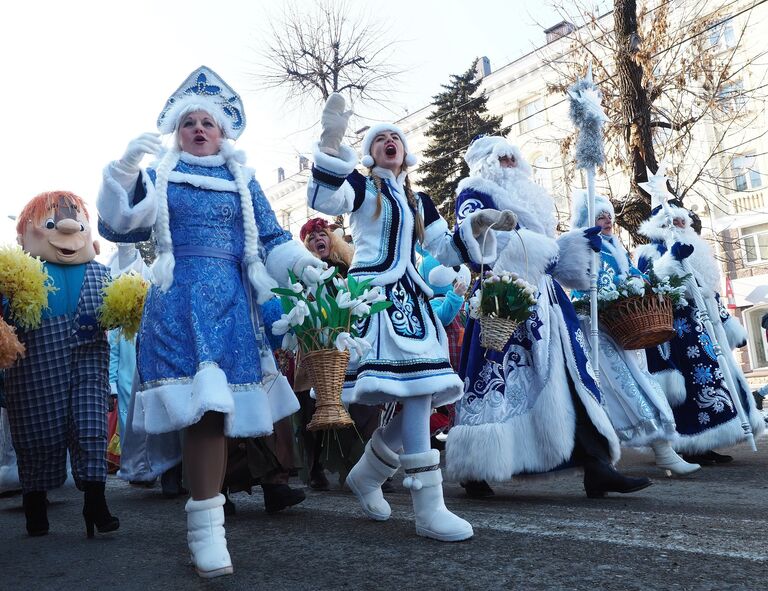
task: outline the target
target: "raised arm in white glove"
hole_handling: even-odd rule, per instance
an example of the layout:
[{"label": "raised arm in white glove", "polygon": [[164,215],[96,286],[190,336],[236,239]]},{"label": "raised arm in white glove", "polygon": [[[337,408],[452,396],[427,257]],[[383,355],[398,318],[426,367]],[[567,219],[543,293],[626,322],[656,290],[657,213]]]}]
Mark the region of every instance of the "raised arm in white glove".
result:
[{"label": "raised arm in white glove", "polygon": [[339,156],[339,148],[348,124],[348,120],[352,114],[352,110],[344,111],[345,105],[345,101],[342,95],[338,93],[334,93],[329,96],[324,107],[321,118],[322,131],[319,148],[322,152],[334,156]]},{"label": "raised arm in white glove", "polygon": [[503,210],[483,209],[471,218],[471,227],[473,236],[476,238],[480,237],[490,226],[495,230],[502,231],[507,231],[515,229],[517,222],[517,218],[513,211],[507,210]]},{"label": "raised arm in white glove", "polygon": [[139,168],[139,163],[146,154],[156,154],[160,151],[162,144],[159,133],[147,132],[130,141],[124,154],[117,163],[125,172],[138,172]]}]

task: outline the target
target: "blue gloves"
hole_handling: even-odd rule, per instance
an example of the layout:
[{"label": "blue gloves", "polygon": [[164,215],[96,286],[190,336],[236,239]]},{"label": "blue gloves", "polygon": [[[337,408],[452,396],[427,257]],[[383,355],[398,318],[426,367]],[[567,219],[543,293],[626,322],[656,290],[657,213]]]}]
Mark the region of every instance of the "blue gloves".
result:
[{"label": "blue gloves", "polygon": [[600,226],[595,226],[584,230],[584,235],[588,242],[589,246],[594,252],[598,253],[601,251],[602,239],[600,236],[601,229]]},{"label": "blue gloves", "polygon": [[671,249],[671,253],[674,258],[678,261],[682,262],[686,258],[687,258],[693,253],[694,249],[693,245],[684,243],[677,242],[672,245]]}]

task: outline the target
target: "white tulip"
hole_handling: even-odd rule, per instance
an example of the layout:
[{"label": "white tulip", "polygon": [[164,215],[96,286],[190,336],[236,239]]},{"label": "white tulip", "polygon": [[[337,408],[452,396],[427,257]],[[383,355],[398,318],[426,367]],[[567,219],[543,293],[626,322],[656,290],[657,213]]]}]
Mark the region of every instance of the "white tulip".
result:
[{"label": "white tulip", "polygon": [[282,314],[281,318],[276,321],[272,324],[272,333],[275,335],[283,335],[288,332],[291,326],[288,314]]},{"label": "white tulip", "polygon": [[285,333],[282,340],[281,348],[287,351],[295,350],[298,346],[298,339],[294,334],[290,333]]}]

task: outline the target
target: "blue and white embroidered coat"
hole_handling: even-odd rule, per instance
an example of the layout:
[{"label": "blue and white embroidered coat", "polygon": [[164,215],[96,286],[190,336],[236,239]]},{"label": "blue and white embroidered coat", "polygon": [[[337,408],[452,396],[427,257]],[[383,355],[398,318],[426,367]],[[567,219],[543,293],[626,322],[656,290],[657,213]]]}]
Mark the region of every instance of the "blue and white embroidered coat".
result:
[{"label": "blue and white embroidered coat", "polygon": [[[228,436],[261,436],[272,432],[272,423],[298,410],[298,402],[284,376],[279,375],[262,330],[254,296],[243,269],[244,235],[240,196],[223,156],[197,157],[184,153],[169,177],[167,192],[171,234],[175,257],[172,286],[165,294],[153,285],[146,300],[141,326],[137,337],[139,386],[134,404],[133,428],[139,432],[162,433],[177,430],[197,422],[206,411],[226,413],[225,431]],[[148,169],[138,184],[113,162],[106,167],[98,204],[101,234],[112,241],[127,242],[147,239],[156,219],[155,170]],[[281,227],[252,172],[246,169],[259,236],[270,275],[283,279],[297,245]]]},{"label": "blue and white embroidered coat", "polygon": [[545,472],[564,465],[573,458],[576,425],[573,398],[577,396],[595,427],[607,440],[612,461],[618,460],[620,453],[619,441],[602,405],[602,397],[586,353],[586,340],[572,304],[558,281],[582,289],[588,286],[589,247],[582,230],[566,233],[555,240],[554,216],[548,224],[495,182],[470,176],[459,183],[456,207],[459,229],[465,226],[470,215],[482,209],[511,209],[517,214],[520,226],[516,232],[498,233],[497,242],[505,245],[493,265],[494,269],[515,272],[539,288],[538,301],[529,319],[518,327],[502,353],[487,350],[480,345],[480,323],[470,318],[466,327],[459,374],[464,381],[464,396],[456,406],[456,421],[447,438],[447,467],[452,476],[460,479],[504,481],[516,474]]},{"label": "blue and white embroidered coat", "polygon": [[[715,334],[711,334],[706,330],[703,319],[703,310],[698,309],[690,292],[685,295],[689,305],[674,310],[674,336],[668,343],[646,350],[649,370],[659,377],[672,407],[679,436],[673,447],[681,452],[698,453],[733,445],[743,440],[743,431],[731,396],[739,395],[755,435],[764,432],[764,421],[756,407],[747,381],[731,350],[746,343],[746,334],[737,319],[731,317],[719,301],[719,276],[718,265],[707,243],[690,230],[680,232],[676,240],[694,245],[694,252],[689,259],[701,289],[707,313],[711,319]],[[668,276],[673,273],[681,276],[686,274],[679,262],[674,259],[663,241],[655,240],[638,248],[638,267],[645,272],[652,261],[655,272],[660,276]],[[737,394],[727,387],[722,368],[714,351],[713,338],[717,339],[724,351],[728,370],[735,381]],[[681,375],[684,381],[684,388],[674,388],[671,377]]]},{"label": "blue and white embroidered coat", "polygon": [[[606,410],[622,443],[628,446],[644,447],[657,440],[672,440],[676,437],[674,417],[663,390],[647,369],[647,362],[644,350],[634,351],[622,349],[609,334],[599,328],[600,384],[604,397]],[[618,286],[630,276],[638,277],[643,275],[633,264],[625,248],[615,236],[602,235],[601,266],[598,276],[598,286],[612,283]],[[589,316],[580,316],[581,323],[584,334],[591,334]],[[589,293],[575,290],[571,294],[573,299],[589,298]]]},{"label": "blue and white embroidered coat", "polygon": [[[381,286],[392,306],[359,325],[360,335],[371,343],[372,349],[356,363],[350,365],[344,392],[344,401],[368,404],[376,404],[405,397],[431,395],[436,406],[452,402],[461,396],[463,386],[449,364],[446,334],[428,302],[433,293],[416,270],[414,214],[408,202],[404,186],[405,174],[396,177],[389,171],[378,167],[373,170],[382,180],[381,211],[377,217],[377,189],[371,177],[366,177],[354,170],[358,159],[352,149],[342,145],[340,158],[331,157],[316,150],[312,176],[308,185],[308,206],[329,215],[349,214],[355,252],[348,274],[359,279],[373,278],[372,284]],[[471,261],[492,260],[495,256],[495,242],[489,240],[483,253],[469,227],[451,234],[428,195],[418,193],[425,227],[423,247],[443,264],[451,266]]]}]

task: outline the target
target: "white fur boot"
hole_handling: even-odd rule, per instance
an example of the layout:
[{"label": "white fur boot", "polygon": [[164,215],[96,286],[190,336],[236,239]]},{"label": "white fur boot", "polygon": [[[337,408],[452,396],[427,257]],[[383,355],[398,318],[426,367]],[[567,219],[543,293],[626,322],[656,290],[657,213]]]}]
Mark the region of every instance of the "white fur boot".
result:
[{"label": "white fur boot", "polygon": [[381,486],[387,479],[393,476],[400,466],[399,456],[384,443],[379,428],[373,434],[366,446],[362,456],[349,473],[346,479],[347,484],[360,501],[364,513],[373,520],[382,521],[389,519],[392,509],[384,498]]},{"label": "white fur boot", "polygon": [[691,474],[697,471],[702,467],[699,464],[689,463],[684,460],[673,449],[670,442],[666,440],[657,440],[652,443],[651,446],[655,454],[655,462],[658,467],[669,471],[677,475],[686,475]]},{"label": "white fur boot", "polygon": [[449,511],[444,504],[442,484],[442,476],[439,464],[440,458],[438,450],[431,450],[427,452],[399,456],[406,475],[403,485],[410,490],[414,508],[417,534],[423,536],[446,542],[459,541],[467,539],[473,536],[473,528],[468,522]]},{"label": "white fur boot", "polygon": [[225,496],[221,494],[211,498],[197,501],[190,498],[186,504],[188,533],[187,537],[192,560],[198,574],[204,578],[211,578],[233,573],[233,568],[225,537],[223,506],[225,502]]}]

